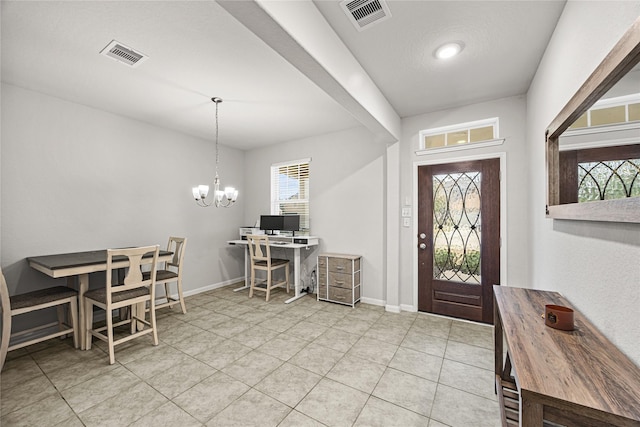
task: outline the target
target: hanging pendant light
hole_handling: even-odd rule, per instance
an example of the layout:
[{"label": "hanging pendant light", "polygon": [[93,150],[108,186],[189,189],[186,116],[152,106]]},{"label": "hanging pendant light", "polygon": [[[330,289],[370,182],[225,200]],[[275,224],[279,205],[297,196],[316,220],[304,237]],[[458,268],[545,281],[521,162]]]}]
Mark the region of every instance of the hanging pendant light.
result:
[{"label": "hanging pendant light", "polygon": [[219,128],[218,121],[218,105],[222,102],[222,98],[214,97],[211,99],[215,104],[215,122],[216,126],[215,131],[216,170],[215,178],[213,183],[214,191],[212,199],[207,199],[209,192],[209,185],[199,185],[192,188],[193,195],[198,206],[205,207],[215,206],[216,207],[230,207],[236,202],[238,195],[238,191],[233,187],[225,187],[224,190],[220,190],[221,185],[218,173],[219,154],[218,141]]}]

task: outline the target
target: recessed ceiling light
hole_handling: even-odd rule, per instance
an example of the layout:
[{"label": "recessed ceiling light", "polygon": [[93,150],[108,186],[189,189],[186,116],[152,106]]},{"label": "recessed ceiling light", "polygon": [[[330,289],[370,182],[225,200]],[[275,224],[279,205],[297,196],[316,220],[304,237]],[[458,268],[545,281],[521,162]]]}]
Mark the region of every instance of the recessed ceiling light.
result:
[{"label": "recessed ceiling light", "polygon": [[462,51],[464,46],[461,42],[450,42],[452,43],[447,43],[439,47],[435,52],[435,57],[439,59],[447,59],[457,55]]}]

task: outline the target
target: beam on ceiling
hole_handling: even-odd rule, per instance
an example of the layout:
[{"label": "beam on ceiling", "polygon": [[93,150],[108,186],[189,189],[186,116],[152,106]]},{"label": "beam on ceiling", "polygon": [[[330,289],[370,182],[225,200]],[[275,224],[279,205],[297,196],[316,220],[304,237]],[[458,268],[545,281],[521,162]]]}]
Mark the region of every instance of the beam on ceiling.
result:
[{"label": "beam on ceiling", "polygon": [[388,143],[395,143],[401,138],[401,119],[376,85],[327,22],[312,1],[276,1],[254,0],[248,1],[226,0],[217,0],[218,4],[322,89],[375,135],[377,140]]}]

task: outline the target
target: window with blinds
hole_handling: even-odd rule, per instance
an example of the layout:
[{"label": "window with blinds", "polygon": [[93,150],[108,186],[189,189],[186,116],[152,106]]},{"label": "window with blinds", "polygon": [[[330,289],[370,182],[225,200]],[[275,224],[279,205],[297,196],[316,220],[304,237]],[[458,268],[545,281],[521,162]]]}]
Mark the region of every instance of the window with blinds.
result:
[{"label": "window with blinds", "polygon": [[300,215],[300,230],[308,232],[310,227],[309,216],[309,169],[310,159],[303,159],[289,162],[275,164],[271,166],[271,215],[278,215],[295,214]]}]

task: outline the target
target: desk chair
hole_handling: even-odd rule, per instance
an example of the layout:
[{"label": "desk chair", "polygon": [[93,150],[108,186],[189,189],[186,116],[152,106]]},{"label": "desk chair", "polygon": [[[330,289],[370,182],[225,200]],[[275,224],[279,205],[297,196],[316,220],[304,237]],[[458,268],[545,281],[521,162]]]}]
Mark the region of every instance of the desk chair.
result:
[{"label": "desk chair", "polygon": [[[159,252],[159,245],[143,247],[122,249],[108,249],[107,255],[106,283],[105,287],[85,292],[84,297],[86,324],[86,336],[87,350],[91,350],[92,336],[107,342],[109,351],[109,364],[115,364],[115,346],[141,336],[151,333],[153,337],[153,346],[158,345],[155,311],[155,292],[156,270]],[[119,261],[124,257],[129,259],[129,267],[122,284],[112,285],[113,269],[112,265],[114,261]],[[93,309],[94,305],[106,311],[106,326],[95,329],[93,327]],[[149,278],[145,280],[141,269],[142,255],[153,251],[153,256]],[[128,307],[131,314],[128,318],[113,324],[112,310]],[[114,328],[124,324],[131,324],[130,334],[114,341]],[[148,302],[150,306],[150,320],[146,322],[144,306]],[[142,304],[143,309],[137,309],[138,304]],[[106,335],[101,332],[106,330]]]},{"label": "desk chair", "polygon": [[[271,290],[275,288],[286,286],[287,293],[289,293],[289,260],[283,259],[271,258],[269,240],[268,236],[264,235],[249,235],[247,238],[251,264],[251,280],[249,298],[253,297],[254,290],[266,291],[266,301],[269,301]],[[256,271],[266,271],[267,275],[265,283],[266,287],[256,287]],[[285,268],[285,281],[273,282],[273,271],[281,268]]]},{"label": "desk chair", "polygon": [[[2,309],[2,334],[0,346],[0,370],[2,369],[8,351],[16,350],[43,341],[72,333],[74,345],[78,349],[78,292],[68,287],[60,286],[38,290],[10,297],[4,275],[0,269],[1,282],[0,287],[0,297]],[[14,316],[47,308],[57,306],[58,322],[51,323],[20,332],[11,334],[11,323]],[[58,324],[58,331],[9,346],[10,338],[52,327]],[[69,304],[70,317],[72,325],[64,324],[64,304]]]},{"label": "desk chair", "polygon": [[[188,238],[170,237],[167,246],[167,251],[173,252],[173,259],[166,262],[164,268],[159,269],[156,274],[156,285],[164,284],[166,302],[156,304],[155,308],[158,309],[165,307],[170,307],[179,303],[183,314],[187,312],[182,289],[182,268],[187,239]],[[172,298],[169,291],[169,284],[176,281],[178,299]],[[149,280],[150,276],[150,272],[144,272],[143,276],[145,280]]]}]

